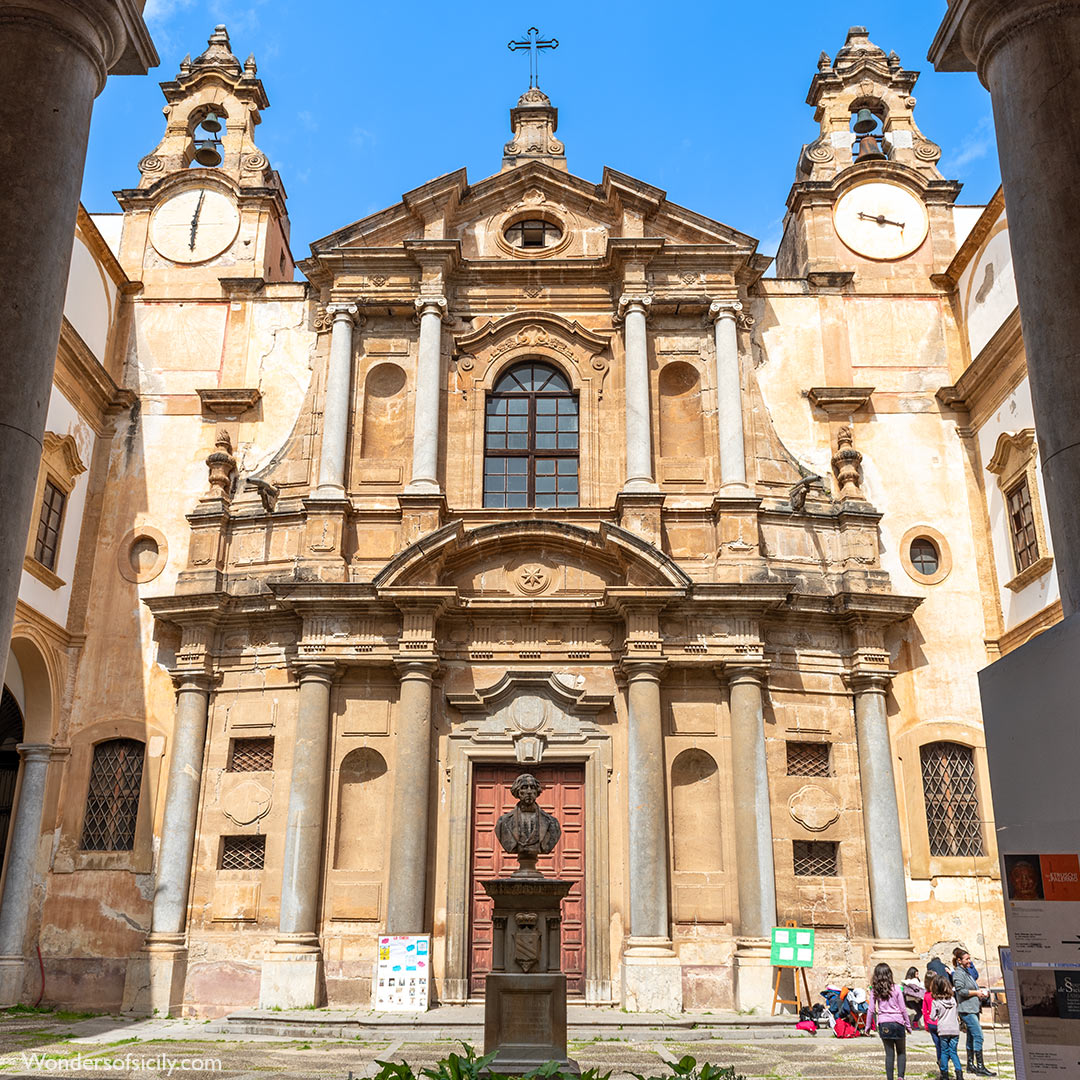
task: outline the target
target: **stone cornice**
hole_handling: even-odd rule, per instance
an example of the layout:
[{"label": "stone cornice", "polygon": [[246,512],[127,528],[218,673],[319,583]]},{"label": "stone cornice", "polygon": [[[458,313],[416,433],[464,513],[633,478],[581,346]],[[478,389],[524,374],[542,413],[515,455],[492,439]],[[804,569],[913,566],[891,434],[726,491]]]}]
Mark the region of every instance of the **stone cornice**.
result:
[{"label": "stone cornice", "polygon": [[87,246],[95,257],[106,269],[115,285],[121,289],[131,283],[113,251],[105,240],[91,216],[80,201],[78,206],[77,225]]},{"label": "stone cornice", "polygon": [[130,408],[136,399],[135,392],[117,385],[65,316],[62,321],[61,333],[54,376],[55,385],[73,404],[99,435],[106,434],[108,427],[106,416]]},{"label": "stone cornice", "polygon": [[1026,372],[1019,308],[1015,308],[1009,315],[954,385],[940,387],[935,396],[944,406],[955,410],[973,412],[980,416],[997,404],[1011,388],[1017,384]]},{"label": "stone cornice", "polygon": [[951,290],[956,288],[964,271],[982,246],[987,237],[1005,210],[1003,189],[1000,185],[997,190],[986,205],[977,221],[957,251],[944,273],[932,277],[934,283]]}]

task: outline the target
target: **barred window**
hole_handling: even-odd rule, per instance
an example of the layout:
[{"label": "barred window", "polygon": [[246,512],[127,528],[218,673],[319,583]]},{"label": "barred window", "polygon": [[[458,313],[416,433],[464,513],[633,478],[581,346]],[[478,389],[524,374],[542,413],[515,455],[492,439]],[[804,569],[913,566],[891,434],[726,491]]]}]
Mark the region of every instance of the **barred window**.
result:
[{"label": "barred window", "polygon": [[228,771],[233,772],[248,772],[269,771],[273,769],[274,747],[274,740],[271,736],[263,738],[241,738],[232,740]]},{"label": "barred window", "polygon": [[80,849],[90,851],[129,851],[133,849],[144,759],[144,743],[131,739],[114,739],[95,745]]},{"label": "barred window", "polygon": [[1028,568],[1039,558],[1038,543],[1034,521],[1031,494],[1026,475],[1019,483],[1005,493],[1011,537],[1018,573]]},{"label": "barred window", "polygon": [[787,741],[787,775],[796,776],[824,777],[831,775],[830,762],[831,743]]},{"label": "barred window", "polygon": [[794,875],[799,876],[837,876],[839,872],[838,863],[838,843],[830,841],[806,841],[794,840],[793,845],[793,853]]},{"label": "barred window", "polygon": [[55,570],[57,552],[66,496],[62,489],[47,478],[44,487],[34,548],[34,559],[49,570]]},{"label": "barred window", "polygon": [[947,742],[923,745],[920,754],[931,856],[981,856],[985,854],[979,808],[973,751],[970,747]]},{"label": "barred window", "polygon": [[219,869],[226,870],[260,870],[264,868],[265,846],[265,835],[233,835],[222,837],[222,844]]}]

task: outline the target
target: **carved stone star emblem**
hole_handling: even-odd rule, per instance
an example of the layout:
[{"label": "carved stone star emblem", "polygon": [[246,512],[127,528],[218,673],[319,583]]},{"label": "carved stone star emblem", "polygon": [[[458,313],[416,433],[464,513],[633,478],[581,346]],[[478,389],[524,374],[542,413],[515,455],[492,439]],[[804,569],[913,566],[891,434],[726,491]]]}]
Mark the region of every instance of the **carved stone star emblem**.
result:
[{"label": "carved stone star emblem", "polygon": [[538,564],[526,564],[519,568],[517,577],[519,586],[524,592],[538,592],[544,589],[550,581],[549,574],[546,568]]}]

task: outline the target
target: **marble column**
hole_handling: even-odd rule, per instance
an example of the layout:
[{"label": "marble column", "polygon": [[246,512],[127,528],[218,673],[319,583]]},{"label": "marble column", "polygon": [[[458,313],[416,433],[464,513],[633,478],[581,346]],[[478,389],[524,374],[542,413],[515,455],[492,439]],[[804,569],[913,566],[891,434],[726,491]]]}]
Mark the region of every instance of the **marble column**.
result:
[{"label": "marble column", "polygon": [[737,316],[743,306],[737,301],[717,301],[710,304],[709,317],[714,326],[716,357],[715,381],[717,389],[718,405],[719,451],[722,492],[736,493],[746,488],[746,471],[743,416],[743,400],[737,334]]},{"label": "marble column", "polygon": [[137,4],[115,0],[83,0],[79,3],[37,0],[33,3],[0,4],[0,129],[5,133],[0,150],[0,372],[0,458],[3,462],[3,482],[0,486],[0,657],[8,652],[33,505],[62,318],[93,101],[105,84],[107,74],[143,74],[158,61]]},{"label": "marble column", "polygon": [[624,323],[626,430],[626,479],[623,490],[627,492],[653,492],[658,489],[654,479],[651,435],[652,417],[646,324],[647,313],[653,297],[647,295],[623,295],[619,301],[619,311]]},{"label": "marble column", "polygon": [[426,929],[429,799],[432,764],[432,685],[437,662],[426,659],[400,662],[398,666],[401,680],[396,729],[390,849],[389,893],[386,931],[391,934],[422,934]]},{"label": "marble column", "polygon": [[130,962],[124,992],[124,1010],[163,1016],[178,1015],[182,1005],[187,962],[186,923],[206,735],[211,678],[202,673],[176,675],[176,706],[160,844],[155,869],[155,887],[150,931],[142,952]]},{"label": "marble column", "polygon": [[305,664],[298,667],[298,707],[286,824],[278,935],[261,968],[260,1008],[306,1008],[320,1005],[323,1000],[322,957],[318,934],[318,909],[326,835],[326,811],[331,713],[331,689],[334,676],[333,664]]},{"label": "marble column", "polygon": [[48,766],[53,748],[49,745],[20,744],[17,748],[22,761],[19,795],[7,842],[6,871],[3,892],[0,896],[0,1007],[16,1004],[20,999],[24,970],[23,952],[32,901],[35,865],[39,851]]},{"label": "marble column", "polygon": [[938,71],[976,70],[991,96],[1020,312],[1049,521],[1064,616],[1080,611],[1080,446],[1075,421],[1080,412],[1080,266],[1076,258],[1076,237],[1080,231],[1080,201],[1076,200],[1077,146],[1080,141],[1080,5],[1059,0],[969,0],[951,3],[929,53]]},{"label": "marble column", "polygon": [[881,673],[851,675],[849,683],[853,691],[863,809],[863,819],[875,950],[872,955],[880,959],[909,958],[912,949],[909,933],[904,857],[885,697],[890,677]]},{"label": "marble column", "polygon": [[357,305],[348,303],[327,304],[327,311],[332,317],[331,343],[324,397],[323,430],[317,487],[314,497],[322,499],[344,499],[345,464],[349,417],[351,410],[351,378],[353,363],[353,332],[358,313]]},{"label": "marble column", "polygon": [[762,694],[764,671],[759,667],[733,667],[726,670],[729,692],[732,770],[735,822],[735,854],[739,908],[739,926],[736,944],[735,969],[736,1007],[741,1010],[768,1006],[772,993],[772,970],[769,963],[770,932],[776,921],[775,876],[769,783],[765,743]]},{"label": "marble column", "polygon": [[442,322],[447,310],[447,300],[442,297],[423,297],[415,301],[420,326],[415,396],[412,477],[405,490],[412,494],[433,494],[441,491],[437,476],[438,456],[440,437],[440,410],[442,379],[441,350]]},{"label": "marble column", "polygon": [[622,1004],[629,1012],[682,1011],[681,966],[673,950],[669,916],[669,862],[667,844],[666,790],[660,686],[663,663],[623,662],[627,680],[628,731],[629,873],[630,930],[623,956],[622,979]]}]

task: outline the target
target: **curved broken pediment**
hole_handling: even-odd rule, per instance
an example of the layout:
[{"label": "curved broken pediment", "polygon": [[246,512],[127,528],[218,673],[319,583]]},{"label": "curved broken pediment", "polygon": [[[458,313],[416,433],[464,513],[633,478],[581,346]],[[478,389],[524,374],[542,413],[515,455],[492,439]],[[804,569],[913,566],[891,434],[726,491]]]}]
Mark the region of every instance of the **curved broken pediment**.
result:
[{"label": "curved broken pediment", "polygon": [[377,590],[416,586],[455,587],[461,597],[496,597],[541,599],[600,596],[611,587],[687,589],[691,580],[672,559],[636,535],[607,522],[597,530],[557,522],[534,520],[498,523],[467,531],[461,521],[452,523],[414,543],[389,562],[373,579]]}]

